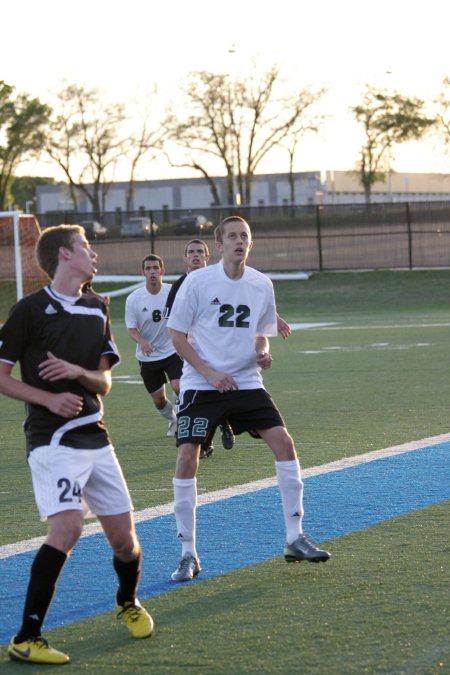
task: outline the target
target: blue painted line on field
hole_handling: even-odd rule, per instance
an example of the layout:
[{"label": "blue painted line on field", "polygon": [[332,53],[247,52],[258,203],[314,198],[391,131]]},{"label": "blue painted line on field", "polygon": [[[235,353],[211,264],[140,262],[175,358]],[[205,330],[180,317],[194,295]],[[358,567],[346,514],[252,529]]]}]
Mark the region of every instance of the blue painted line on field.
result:
[{"label": "blue painted line on field", "polygon": [[[450,499],[449,463],[450,441],[436,445],[305,479],[305,530],[317,542],[339,537],[401,515]],[[193,583],[282,555],[284,541],[284,525],[278,488],[271,487],[201,506],[197,513],[198,548],[204,570]],[[112,610],[116,586],[116,578],[111,565],[111,551],[100,533],[81,539],[64,569],[44,627],[47,630]],[[144,554],[142,576],[138,594],[142,600],[181,587],[170,581],[170,574],[177,565],[180,552],[173,514],[138,523],[137,528]],[[23,604],[31,563],[36,552],[26,552],[0,560],[1,589],[0,594],[1,609],[0,644],[6,643],[20,625]]]}]

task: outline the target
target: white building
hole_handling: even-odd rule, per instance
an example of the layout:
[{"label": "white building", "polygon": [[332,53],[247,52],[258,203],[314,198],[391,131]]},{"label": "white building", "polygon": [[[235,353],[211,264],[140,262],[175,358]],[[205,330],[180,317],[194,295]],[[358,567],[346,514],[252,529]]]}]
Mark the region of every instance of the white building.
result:
[{"label": "white building", "polygon": [[[392,172],[386,175],[384,182],[378,182],[373,185],[371,193],[371,201],[375,203],[389,202],[446,201],[450,200],[450,174],[400,173]],[[364,203],[365,199],[364,193],[356,172],[334,171],[326,171],[323,182],[323,204]]]},{"label": "white building", "polygon": [[[134,186],[133,210],[155,211],[205,209],[213,206],[213,197],[207,181],[200,177],[159,180],[137,181]],[[364,203],[364,192],[355,172],[335,171],[294,173],[294,204],[301,205],[357,203]],[[374,184],[372,191],[372,202],[441,201],[450,200],[450,174],[389,173],[384,182]],[[291,189],[289,173],[254,175],[250,206],[285,206],[291,204]],[[52,185],[37,185],[36,190],[36,214],[75,210],[67,184],[60,183]],[[128,182],[115,182],[109,187],[104,202],[104,212],[126,211]],[[89,201],[83,193],[77,190],[77,211],[83,213],[90,213],[92,209]],[[222,177],[214,178],[222,205],[227,206],[226,180]]]}]

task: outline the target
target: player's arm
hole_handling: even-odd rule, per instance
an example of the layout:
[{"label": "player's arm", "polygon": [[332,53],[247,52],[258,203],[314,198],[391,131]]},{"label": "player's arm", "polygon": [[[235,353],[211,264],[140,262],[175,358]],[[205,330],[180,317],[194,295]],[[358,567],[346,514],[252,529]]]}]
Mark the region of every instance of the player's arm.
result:
[{"label": "player's arm", "polygon": [[285,339],[292,333],[291,329],[289,325],[282,317],[277,314],[277,329],[279,334]]},{"label": "player's arm", "polygon": [[10,398],[28,403],[41,405],[47,408],[52,412],[66,418],[72,418],[79,414],[82,409],[83,403],[83,397],[69,392],[63,393],[54,393],[43,390],[23,382],[12,376],[13,365],[5,362],[0,362],[0,392]]},{"label": "player's arm", "polygon": [[153,347],[150,341],[149,341],[142,336],[137,328],[128,328],[128,333],[132,340],[138,344],[141,350],[145,355],[150,355],[153,351]]},{"label": "player's arm", "polygon": [[210,385],[222,392],[238,388],[237,384],[232,376],[222,372],[218,372],[212,369],[203,361],[189,342],[185,333],[169,328],[169,332],[174,346],[179,356],[186,361],[204,377]]},{"label": "player's arm", "polygon": [[257,354],[256,361],[259,367],[266,369],[271,367],[273,359],[269,352],[269,341],[267,337],[263,336],[257,336],[255,340],[255,349]]},{"label": "player's arm", "polygon": [[112,382],[110,359],[106,356],[102,356],[96,370],[89,370],[78,365],[56,357],[51,352],[47,352],[48,358],[39,364],[39,374],[44,380],[55,381],[63,379],[76,380],[85,388],[92,393],[101,395],[105,395],[110,391]]}]

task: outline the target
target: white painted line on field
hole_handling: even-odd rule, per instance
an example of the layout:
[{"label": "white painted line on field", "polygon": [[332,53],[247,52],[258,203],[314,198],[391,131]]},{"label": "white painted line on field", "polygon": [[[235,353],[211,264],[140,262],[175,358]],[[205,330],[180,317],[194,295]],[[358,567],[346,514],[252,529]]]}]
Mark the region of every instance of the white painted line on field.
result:
[{"label": "white painted line on field", "polygon": [[293,323],[289,324],[292,331],[293,330],[302,330],[314,328],[322,328],[336,326],[339,324],[335,322],[311,322],[309,323]]},{"label": "white painted line on field", "polygon": [[342,331],[351,330],[400,329],[421,328],[438,328],[442,327],[446,328],[450,327],[450,322],[423,323],[415,324],[406,323],[402,324],[376,325],[377,324],[346,325],[341,322],[309,322],[301,323],[295,322],[289,324],[291,329],[291,330],[320,329],[333,331],[334,330]]},{"label": "white painted line on field", "polygon": [[309,355],[324,354],[347,353],[353,353],[371,350],[380,351],[407,350],[415,348],[430,347],[432,343],[397,344],[383,343],[378,343],[376,344],[344,346],[333,346],[316,349],[302,350],[295,353],[300,354]]},{"label": "white painted line on field", "polygon": [[376,324],[347,326],[336,323],[334,326],[330,324],[328,326],[324,325],[323,330],[362,330],[395,329],[426,328],[438,328],[442,327],[446,328],[450,327],[450,322],[440,322],[438,323],[429,323],[409,324],[411,323],[399,324],[377,325]]},{"label": "white painted line on field", "polygon": [[[439,435],[349,457],[344,458],[322,465],[302,470],[302,477],[304,478],[338,471],[380,459],[405,453],[442,443],[450,441],[450,433]],[[198,495],[198,506],[211,503],[267,488],[277,486],[276,476]],[[37,549],[44,543],[46,537],[39,537],[5,545],[0,547],[0,559]],[[161,516],[173,514],[173,501],[165,504],[135,512],[134,516],[135,522],[147,521]],[[102,532],[102,528],[98,522],[85,525],[82,538],[94,535]]]}]

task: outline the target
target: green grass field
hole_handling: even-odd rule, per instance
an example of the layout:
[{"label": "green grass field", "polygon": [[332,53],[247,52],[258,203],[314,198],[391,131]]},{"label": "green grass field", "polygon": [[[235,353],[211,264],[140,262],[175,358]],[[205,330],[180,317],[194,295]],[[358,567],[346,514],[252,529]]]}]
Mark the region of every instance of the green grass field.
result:
[{"label": "green grass field", "polygon": [[[156,620],[155,636],[149,641],[130,641],[112,612],[47,633],[52,643],[70,654],[76,672],[117,673],[296,673],[340,675],[346,673],[438,674],[450,672],[448,597],[448,502],[400,517],[326,543],[333,556],[327,565],[287,565],[281,557],[144,601]],[[309,281],[275,283],[279,313],[292,323],[317,322],[336,323],[325,328],[295,331],[288,340],[272,339],[273,368],[267,372],[265,383],[277,402],[296,441],[304,468],[373,450],[448,432],[450,295],[450,270],[405,272],[328,273],[313,275]],[[165,437],[166,426],[153,409],[142,385],[125,383],[124,376],[137,376],[134,348],[123,325],[124,297],[112,299],[111,308],[114,334],[122,355],[122,364],[114,370],[114,388],[105,400],[106,418],[137,509],[172,501],[171,481],[176,453],[172,440]],[[3,398],[0,437],[3,459],[0,483],[1,545],[44,534],[45,529],[38,521],[24,452],[22,404]],[[222,449],[218,438],[212,458],[201,462],[198,480],[200,493],[274,475],[273,459],[264,444],[242,435],[231,452]],[[3,647],[0,673],[16,672],[20,665],[7,663]],[[52,668],[27,666],[27,672],[45,672]]]}]

